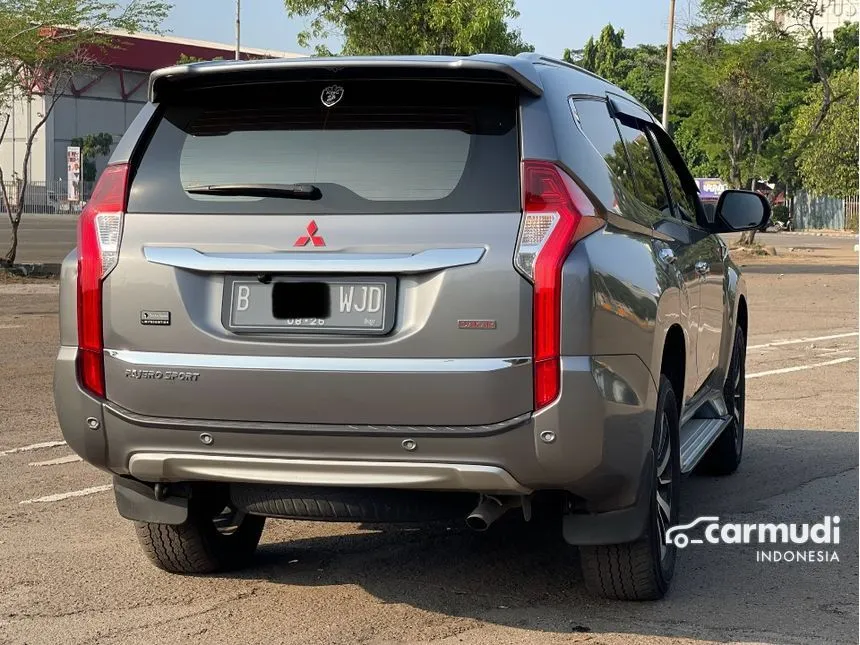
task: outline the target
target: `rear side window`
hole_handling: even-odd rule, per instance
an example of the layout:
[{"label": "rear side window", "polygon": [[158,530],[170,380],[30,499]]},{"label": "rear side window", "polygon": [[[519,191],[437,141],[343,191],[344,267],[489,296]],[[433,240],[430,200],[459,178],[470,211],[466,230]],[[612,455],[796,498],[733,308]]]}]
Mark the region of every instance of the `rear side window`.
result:
[{"label": "rear side window", "polygon": [[[129,211],[184,213],[331,213],[342,214],[519,211],[519,157],[516,90],[511,86],[450,81],[394,81],[355,80],[342,83],[329,98],[341,96],[330,108],[321,101],[331,82],[284,83],[225,89],[207,89],[190,92],[166,108],[139,163],[129,198]],[[310,184],[318,187],[321,198],[310,200],[189,193],[186,189],[228,184]]]},{"label": "rear side window", "polygon": [[678,210],[678,217],[689,222],[695,222],[697,210],[696,198],[694,194],[685,190],[683,183],[677,170],[668,157],[661,148],[658,143],[656,150],[660,157],[664,170],[664,175],[671,191],[673,199]]},{"label": "rear side window", "polygon": [[604,159],[614,175],[621,183],[622,187],[635,195],[635,191],[625,148],[614,119],[610,116],[606,101],[593,99],[577,99],[572,102],[575,118],[582,132]]},{"label": "rear side window", "polygon": [[639,200],[649,207],[658,211],[665,216],[672,217],[672,211],[658,163],[648,136],[644,131],[629,126],[624,123],[619,123],[619,129],[626,145],[634,177],[635,192]]}]

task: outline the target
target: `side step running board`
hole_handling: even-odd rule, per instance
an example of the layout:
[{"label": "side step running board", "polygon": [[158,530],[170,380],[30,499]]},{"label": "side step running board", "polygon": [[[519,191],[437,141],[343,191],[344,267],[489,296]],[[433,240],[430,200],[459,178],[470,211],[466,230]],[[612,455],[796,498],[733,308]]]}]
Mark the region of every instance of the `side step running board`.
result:
[{"label": "side step running board", "polygon": [[697,419],[690,419],[680,430],[680,440],[681,446],[680,451],[681,473],[688,473],[693,470],[709,448],[721,433],[730,423],[733,418],[729,416],[715,418]]}]

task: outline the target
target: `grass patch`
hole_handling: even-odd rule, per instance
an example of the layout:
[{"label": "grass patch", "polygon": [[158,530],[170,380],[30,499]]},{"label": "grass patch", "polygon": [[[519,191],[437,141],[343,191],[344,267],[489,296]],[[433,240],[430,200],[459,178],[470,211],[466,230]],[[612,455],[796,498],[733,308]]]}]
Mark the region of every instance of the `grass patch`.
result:
[{"label": "grass patch", "polygon": [[42,283],[56,281],[58,277],[44,276],[22,276],[13,270],[0,267],[0,284],[15,284]]}]

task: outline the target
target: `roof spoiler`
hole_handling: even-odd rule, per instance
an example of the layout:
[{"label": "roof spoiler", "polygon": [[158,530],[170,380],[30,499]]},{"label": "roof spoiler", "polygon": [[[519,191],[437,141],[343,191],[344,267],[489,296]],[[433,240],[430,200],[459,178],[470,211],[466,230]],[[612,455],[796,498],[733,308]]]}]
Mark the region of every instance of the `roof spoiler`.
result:
[{"label": "roof spoiler", "polygon": [[412,70],[432,75],[436,71],[440,76],[453,75],[463,71],[469,76],[496,75],[504,76],[527,92],[537,97],[542,95],[543,89],[540,78],[532,62],[523,58],[489,54],[480,54],[468,57],[422,56],[386,57],[350,57],[283,59],[269,59],[249,61],[216,61],[179,65],[161,69],[152,73],[149,80],[148,97],[151,102],[156,103],[163,99],[168,88],[187,84],[193,86],[201,81],[205,84],[229,84],[235,76],[241,74],[254,76],[263,81],[278,77],[284,72],[330,73],[333,77],[342,70],[372,70],[383,71]]}]

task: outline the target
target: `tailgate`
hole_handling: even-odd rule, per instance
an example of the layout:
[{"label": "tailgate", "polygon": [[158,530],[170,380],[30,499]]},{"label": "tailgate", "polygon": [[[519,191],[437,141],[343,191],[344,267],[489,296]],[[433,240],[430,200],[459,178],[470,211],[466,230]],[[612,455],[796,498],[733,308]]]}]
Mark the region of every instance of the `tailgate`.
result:
[{"label": "tailgate", "polygon": [[[516,417],[532,409],[531,287],[513,268],[512,259],[521,217],[516,89],[508,84],[361,79],[339,84],[326,81],[189,91],[164,108],[135,172],[122,231],[119,262],[104,284],[106,397],[129,411],[161,417],[318,424],[423,425],[486,425]],[[287,194],[295,186],[314,188],[314,198]],[[280,192],[260,192],[259,186],[288,187]]]}]

